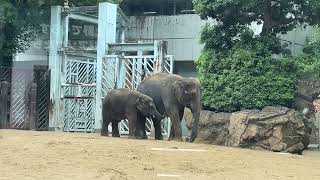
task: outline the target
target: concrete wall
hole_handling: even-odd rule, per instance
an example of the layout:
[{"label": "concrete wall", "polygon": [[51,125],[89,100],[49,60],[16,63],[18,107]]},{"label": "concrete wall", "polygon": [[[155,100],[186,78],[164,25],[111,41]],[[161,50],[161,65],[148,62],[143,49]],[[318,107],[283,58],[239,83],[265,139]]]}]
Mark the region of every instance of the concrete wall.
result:
[{"label": "concrete wall", "polygon": [[[298,27],[284,35],[279,35],[281,39],[282,39],[284,43],[288,43],[288,47],[294,55],[297,55],[301,53],[304,45],[306,41],[306,38],[316,32],[316,29],[313,27],[308,26],[305,28],[301,27],[303,26],[298,26]],[[290,41],[292,42],[287,42]]]},{"label": "concrete wall", "polygon": [[174,55],[176,61],[191,61],[197,59],[200,54],[201,48],[199,44],[199,39],[201,28],[205,23],[205,21],[202,21],[198,15],[192,14],[186,14],[188,15],[166,16],[140,16],[130,17],[131,22],[129,31],[126,37],[127,41],[136,41],[140,40],[148,42],[155,40],[164,40],[168,41],[168,54]]}]

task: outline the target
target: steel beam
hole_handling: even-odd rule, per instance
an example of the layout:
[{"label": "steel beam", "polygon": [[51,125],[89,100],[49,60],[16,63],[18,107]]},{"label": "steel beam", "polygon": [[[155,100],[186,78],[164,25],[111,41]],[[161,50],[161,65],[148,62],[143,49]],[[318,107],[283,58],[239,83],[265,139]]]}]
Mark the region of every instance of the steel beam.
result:
[{"label": "steel beam", "polygon": [[74,13],[70,13],[69,16],[69,18],[77,20],[79,20],[92,23],[94,24],[98,24],[98,20],[96,16],[85,14]]},{"label": "steel beam", "polygon": [[83,6],[81,7],[69,7],[68,11],[71,12],[85,12],[87,13],[92,12],[90,13],[94,12],[98,12],[98,6]]},{"label": "steel beam", "polygon": [[108,44],[109,48],[109,52],[132,52],[138,51],[142,52],[149,51],[154,51],[154,43],[121,43],[117,44]]}]

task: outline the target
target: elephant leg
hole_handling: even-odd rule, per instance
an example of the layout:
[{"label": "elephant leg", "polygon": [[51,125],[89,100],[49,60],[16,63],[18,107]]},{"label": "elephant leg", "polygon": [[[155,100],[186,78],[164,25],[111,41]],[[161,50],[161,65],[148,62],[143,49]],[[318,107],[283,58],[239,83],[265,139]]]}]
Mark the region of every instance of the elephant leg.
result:
[{"label": "elephant leg", "polygon": [[139,120],[139,134],[136,134],[140,137],[138,138],[144,139],[148,139],[147,133],[146,130],[146,122],[147,120],[145,116],[141,116]]},{"label": "elephant leg", "polygon": [[136,113],[132,113],[128,114],[127,118],[129,122],[129,137],[130,139],[134,139],[136,138],[137,126],[137,113],[135,112]]},{"label": "elephant leg", "polygon": [[170,133],[168,141],[169,139],[169,141],[174,139],[175,137],[173,126],[173,124],[170,129]]},{"label": "elephant leg", "polygon": [[[173,126],[173,124],[170,129],[170,133],[169,140],[173,140],[175,138],[175,134]],[[180,125],[181,127],[181,122],[183,118],[184,112],[184,108],[181,110],[179,110]],[[170,120],[172,123],[171,119]]]},{"label": "elephant leg", "polygon": [[120,137],[118,125],[119,121],[117,121],[113,120],[112,123],[112,137]]},{"label": "elephant leg", "polygon": [[174,132],[174,139],[178,141],[182,141],[182,134],[181,125],[179,113],[179,110],[171,110],[169,116],[172,123],[173,130]]},{"label": "elephant leg", "polygon": [[146,117],[143,117],[141,122],[141,126],[142,138],[144,139],[148,139],[146,132],[145,128],[146,130]]},{"label": "elephant leg", "polygon": [[137,120],[137,126],[136,137],[139,139],[148,139],[148,137],[147,137],[145,129],[146,125],[145,126],[146,122],[146,117],[144,116],[139,112],[138,111]]},{"label": "elephant leg", "polygon": [[153,120],[153,123],[155,131],[155,139],[158,140],[163,140],[162,132],[161,123],[161,119],[157,119]]},{"label": "elephant leg", "polygon": [[110,116],[108,112],[103,112],[103,119],[101,131],[101,136],[109,136],[108,133],[108,126],[111,121],[111,120]]}]

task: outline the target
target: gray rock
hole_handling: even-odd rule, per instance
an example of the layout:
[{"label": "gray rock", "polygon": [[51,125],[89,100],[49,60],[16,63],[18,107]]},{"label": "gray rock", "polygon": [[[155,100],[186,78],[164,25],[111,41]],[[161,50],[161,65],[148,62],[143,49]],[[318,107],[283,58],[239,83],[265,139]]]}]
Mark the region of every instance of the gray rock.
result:
[{"label": "gray rock", "polygon": [[[233,113],[216,113],[208,111],[202,111],[200,116],[199,131],[197,141],[213,144],[256,149],[264,149],[279,152],[300,153],[305,149],[306,149],[309,143],[310,131],[306,125],[306,118],[296,111],[285,107],[274,107],[268,106],[261,110],[245,110]],[[192,118],[190,111],[186,111],[184,118],[188,129],[191,129],[190,122]]]},{"label": "gray rock", "polygon": [[[215,113],[210,111],[203,110],[200,114],[199,128],[198,135],[196,140],[211,144],[224,145],[228,134],[229,119],[231,114],[229,113]],[[185,124],[188,129],[191,129],[192,125],[191,123],[192,117],[191,110],[187,109],[186,108],[184,116]]]}]

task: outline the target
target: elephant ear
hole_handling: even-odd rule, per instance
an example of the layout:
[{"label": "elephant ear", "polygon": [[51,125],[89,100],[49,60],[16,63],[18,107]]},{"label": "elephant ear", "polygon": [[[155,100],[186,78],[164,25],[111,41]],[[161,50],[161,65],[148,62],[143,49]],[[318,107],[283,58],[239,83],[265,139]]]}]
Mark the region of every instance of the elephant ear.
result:
[{"label": "elephant ear", "polygon": [[172,86],[172,90],[171,88],[173,94],[178,100],[179,102],[182,99],[184,91],[183,93],[183,91],[184,87],[183,89],[184,85],[184,81],[180,80],[176,80],[173,84]]},{"label": "elephant ear", "polygon": [[143,111],[144,109],[144,105],[143,98],[141,95],[136,101],[136,106],[139,111]]}]

